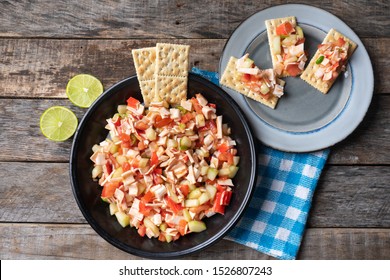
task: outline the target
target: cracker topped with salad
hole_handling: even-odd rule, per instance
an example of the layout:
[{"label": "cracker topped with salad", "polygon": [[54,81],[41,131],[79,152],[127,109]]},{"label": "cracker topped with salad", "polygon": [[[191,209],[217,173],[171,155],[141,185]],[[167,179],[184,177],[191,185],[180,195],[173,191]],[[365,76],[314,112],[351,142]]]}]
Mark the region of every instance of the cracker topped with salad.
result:
[{"label": "cracker topped with salad", "polygon": [[279,99],[284,95],[284,81],[278,78],[274,70],[272,69],[267,69],[263,70],[257,67],[252,59],[250,59],[248,54],[246,54],[240,58],[231,57],[220,81],[221,84],[230,88],[273,109],[275,108]]},{"label": "cracker topped with salad", "polygon": [[267,29],[268,42],[269,44],[273,67],[278,75],[282,77],[292,76],[293,77],[300,75],[303,71],[307,60],[307,56],[304,45],[305,39],[303,31],[301,27],[297,25],[295,16],[268,20],[265,21]]},{"label": "cracker topped with salad", "polygon": [[318,47],[308,66],[301,76],[302,79],[324,94],[328,93],[328,92],[342,71],[345,71],[348,61],[354,52],[357,46],[357,44],[336,30],[335,29],[331,29],[326,36],[323,41]]}]

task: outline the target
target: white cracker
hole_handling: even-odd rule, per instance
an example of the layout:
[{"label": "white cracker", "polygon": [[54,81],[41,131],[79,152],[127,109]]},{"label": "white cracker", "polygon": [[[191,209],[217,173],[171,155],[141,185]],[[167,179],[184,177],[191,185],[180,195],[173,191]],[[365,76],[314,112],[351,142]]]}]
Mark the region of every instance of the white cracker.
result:
[{"label": "white cracker", "polygon": [[[322,78],[316,78],[315,75],[316,72],[320,66],[316,64],[316,60],[320,57],[321,53],[317,50],[315,54],[304,71],[301,75],[301,79],[305,81],[312,86],[326,95],[332,86],[337,79],[333,79],[329,81],[323,81]],[[332,42],[336,41],[341,37],[347,42],[351,44],[348,54],[347,61],[351,57],[357,46],[357,44],[334,29],[331,29],[328,33],[324,39],[322,43]]]},{"label": "white cracker", "polygon": [[236,69],[236,64],[237,58],[231,57],[225,70],[220,80],[221,84],[230,88],[244,95],[265,105],[273,109],[275,108],[279,99],[277,96],[271,95],[271,98],[267,100],[259,94],[252,91],[247,87],[245,85],[241,80],[242,73],[238,72]]}]

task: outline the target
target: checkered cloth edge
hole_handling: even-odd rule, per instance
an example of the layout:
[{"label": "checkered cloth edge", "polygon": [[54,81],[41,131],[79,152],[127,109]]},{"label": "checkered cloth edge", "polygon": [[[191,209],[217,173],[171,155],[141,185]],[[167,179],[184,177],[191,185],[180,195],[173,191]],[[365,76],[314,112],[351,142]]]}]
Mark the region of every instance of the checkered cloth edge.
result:
[{"label": "checkered cloth edge", "polygon": [[[226,239],[239,243],[280,259],[295,259],[299,250],[313,196],[317,183],[330,151],[329,149],[310,153],[291,153],[279,151],[264,145],[257,141],[258,151],[258,176],[254,193],[249,205],[238,224],[227,234]],[[218,73],[206,71],[193,67],[192,72],[200,75],[210,80],[215,84],[219,84]]]}]

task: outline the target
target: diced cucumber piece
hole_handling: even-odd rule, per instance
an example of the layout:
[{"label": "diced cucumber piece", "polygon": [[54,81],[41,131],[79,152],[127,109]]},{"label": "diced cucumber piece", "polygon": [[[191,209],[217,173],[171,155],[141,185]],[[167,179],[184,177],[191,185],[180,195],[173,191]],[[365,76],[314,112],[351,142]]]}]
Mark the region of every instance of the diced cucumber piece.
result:
[{"label": "diced cucumber piece", "polygon": [[104,202],[109,203],[109,202],[108,198],[104,197],[101,197],[101,200]]},{"label": "diced cucumber piece", "polygon": [[304,34],[302,28],[300,26],[296,26],[295,29],[297,34],[297,38],[304,38]]},{"label": "diced cucumber piece", "polygon": [[123,228],[129,225],[130,221],[130,217],[126,214],[123,212],[116,212],[115,215],[119,223]]},{"label": "diced cucumber piece", "polygon": [[122,173],[123,173],[123,171],[122,167],[118,167],[120,168],[117,168],[114,172],[112,176],[112,178],[116,178],[121,177]]},{"label": "diced cucumber piece", "polygon": [[116,203],[110,203],[109,207],[110,213],[110,215],[113,215],[119,211]]},{"label": "diced cucumber piece", "polygon": [[126,162],[127,162],[127,158],[126,157],[122,155],[118,155],[116,158],[117,162],[121,165]]},{"label": "diced cucumber piece", "polygon": [[112,144],[109,151],[111,154],[114,154],[118,152],[119,146],[114,144]]},{"label": "diced cucumber piece", "polygon": [[236,167],[238,165],[240,158],[239,156],[234,156],[233,159],[233,163]]},{"label": "diced cucumber piece", "polygon": [[186,207],[195,207],[200,205],[199,200],[197,199],[188,199],[184,201],[185,208]]},{"label": "diced cucumber piece", "polygon": [[227,168],[221,168],[218,173],[218,175],[222,177],[225,176],[229,176],[230,172],[230,171],[229,167],[225,167]]},{"label": "diced cucumber piece", "polygon": [[192,146],[192,142],[190,138],[186,136],[185,135],[182,139],[181,137],[180,144],[180,150],[187,150]]},{"label": "diced cucumber piece", "polygon": [[168,226],[167,223],[164,222],[162,223],[161,224],[159,227],[161,231],[165,231],[166,230]]},{"label": "diced cucumber piece", "polygon": [[196,117],[196,123],[197,127],[204,127],[205,125],[205,119],[203,114],[197,114]]},{"label": "diced cucumber piece", "polygon": [[190,231],[193,232],[201,232],[205,230],[206,230],[206,226],[204,222],[202,221],[190,221],[189,223],[188,221],[188,226]]},{"label": "diced cucumber piece", "polygon": [[280,36],[274,36],[272,40],[273,46],[272,44],[274,54],[276,55],[281,54],[281,41],[280,43],[281,39]]},{"label": "diced cucumber piece", "polygon": [[199,204],[201,205],[209,201],[210,199],[210,197],[208,193],[207,192],[203,192],[205,193],[202,193],[198,199],[199,200]]},{"label": "diced cucumber piece", "polygon": [[160,232],[159,228],[147,217],[144,217],[144,225],[152,231],[155,237],[158,237]]},{"label": "diced cucumber piece", "polygon": [[200,189],[199,188],[195,188],[195,189],[191,191],[188,195],[188,198],[191,199],[199,198],[200,197],[202,193]]},{"label": "diced cucumber piece", "polygon": [[260,92],[263,94],[267,94],[269,91],[270,90],[268,86],[264,83],[263,83],[260,88]]},{"label": "diced cucumber piece", "polygon": [[212,200],[213,200],[216,194],[217,190],[217,188],[215,186],[211,185],[206,185],[206,190],[209,195],[211,201]]},{"label": "diced cucumber piece", "polygon": [[103,170],[102,166],[100,165],[98,165],[94,167],[92,171],[92,178],[94,179],[98,177],[102,174]]},{"label": "diced cucumber piece", "polygon": [[117,110],[119,114],[126,114],[127,110],[127,105],[118,105]]},{"label": "diced cucumber piece", "polygon": [[212,181],[215,179],[218,174],[218,170],[216,168],[212,168],[210,167],[207,172],[207,178]]},{"label": "diced cucumber piece", "polygon": [[145,134],[148,140],[152,141],[156,140],[157,136],[156,131],[151,127],[149,127],[149,128],[145,130]]},{"label": "diced cucumber piece", "polygon": [[236,174],[237,173],[239,168],[236,166],[230,166],[229,168],[230,172],[228,176],[230,177],[228,178],[234,178]]},{"label": "diced cucumber piece", "polygon": [[201,166],[200,174],[203,176],[205,176],[206,175],[209,168],[209,166]]},{"label": "diced cucumber piece", "polygon": [[254,62],[252,59],[248,58],[247,57],[244,61],[243,66],[243,68],[251,68]]},{"label": "diced cucumber piece", "polygon": [[101,151],[102,147],[96,144],[92,147],[92,150],[94,153],[100,151]]},{"label": "diced cucumber piece", "polygon": [[191,215],[190,215],[188,210],[185,208],[181,211],[183,211],[183,215],[184,217],[187,222],[191,221],[192,219]]},{"label": "diced cucumber piece", "polygon": [[171,235],[167,234],[165,234],[165,238],[167,243],[170,243],[172,241],[173,237]]},{"label": "diced cucumber piece", "polygon": [[139,167],[142,168],[146,167],[148,165],[149,159],[147,158],[141,158],[139,162]]},{"label": "diced cucumber piece", "polygon": [[167,147],[170,148],[176,148],[177,146],[177,141],[176,141],[173,139],[168,139],[167,142]]}]

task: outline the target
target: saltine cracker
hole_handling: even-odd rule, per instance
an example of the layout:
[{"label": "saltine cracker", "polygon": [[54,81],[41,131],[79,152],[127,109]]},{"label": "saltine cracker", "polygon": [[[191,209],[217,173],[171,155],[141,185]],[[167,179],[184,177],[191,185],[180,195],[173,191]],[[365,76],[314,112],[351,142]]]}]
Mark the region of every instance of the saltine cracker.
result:
[{"label": "saltine cracker", "polygon": [[149,48],[133,49],[132,52],[133,59],[141,91],[144,101],[145,106],[149,106],[149,105],[155,98],[156,93],[155,80],[156,58],[156,47],[151,47]]},{"label": "saltine cracker", "polygon": [[[273,38],[276,36],[280,36],[276,33],[276,28],[281,24],[287,21],[291,23],[294,28],[296,27],[296,17],[293,16],[281,18],[266,20],[265,22],[267,30],[268,42],[269,44],[273,67],[275,70],[275,65],[276,65],[278,61],[277,56],[274,51],[274,42]],[[283,69],[283,71],[280,76],[281,77],[285,77],[290,76],[286,70],[287,69]]]},{"label": "saltine cracker", "polygon": [[156,66],[155,75],[156,95],[156,99],[161,100],[165,100],[171,104],[179,104],[181,100],[187,100],[187,94],[188,73],[189,61],[189,52],[190,46],[177,44],[157,43],[156,48]]},{"label": "saltine cracker", "polygon": [[[316,64],[317,59],[322,55],[318,49],[315,54],[302,74],[301,74],[300,78],[324,94],[328,93],[328,92],[334,83],[338,78],[327,81],[323,81],[322,78],[316,78],[315,75],[316,71],[318,70],[320,66]],[[347,62],[355,50],[357,46],[357,44],[339,32],[334,29],[331,29],[326,36],[322,43],[323,44],[330,42],[336,42],[340,37],[350,44],[350,49],[349,47],[348,53]]]},{"label": "saltine cracker", "polygon": [[259,94],[252,91],[247,87],[245,85],[241,80],[242,74],[236,70],[236,66],[237,58],[231,57],[222,76],[220,80],[220,84],[230,88],[244,95],[265,105],[273,109],[275,108],[279,98],[271,93],[271,98],[267,99],[264,98]]}]

